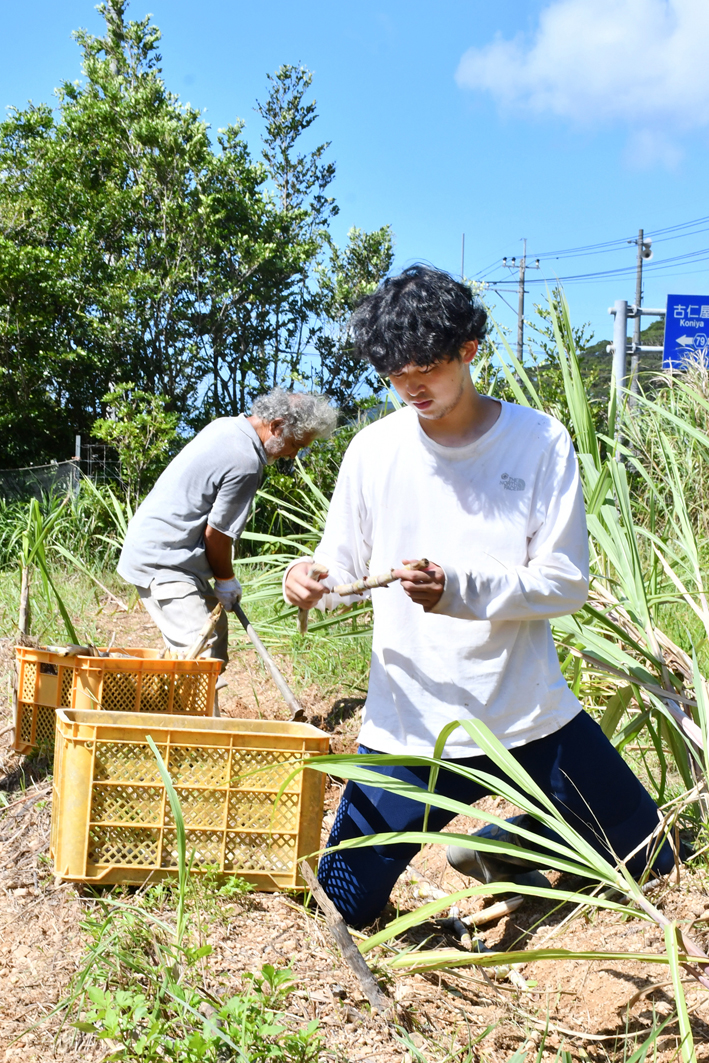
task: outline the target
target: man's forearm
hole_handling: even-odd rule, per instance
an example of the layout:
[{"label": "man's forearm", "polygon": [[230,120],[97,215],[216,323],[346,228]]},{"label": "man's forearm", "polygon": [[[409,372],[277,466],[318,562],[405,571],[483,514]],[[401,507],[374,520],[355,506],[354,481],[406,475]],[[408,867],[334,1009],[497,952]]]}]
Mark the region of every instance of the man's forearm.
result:
[{"label": "man's forearm", "polygon": [[205,552],[208,563],[215,578],[225,580],[234,578],[233,561],[233,540],[228,536],[207,525],[204,532]]}]

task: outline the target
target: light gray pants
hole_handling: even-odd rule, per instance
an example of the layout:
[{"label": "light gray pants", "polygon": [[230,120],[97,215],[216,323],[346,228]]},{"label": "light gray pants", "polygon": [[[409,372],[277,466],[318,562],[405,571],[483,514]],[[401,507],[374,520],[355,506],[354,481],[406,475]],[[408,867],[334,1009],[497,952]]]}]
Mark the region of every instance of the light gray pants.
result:
[{"label": "light gray pants", "polygon": [[[147,611],[160,630],[167,648],[181,653],[194,642],[212,610],[217,606],[217,598],[211,594],[204,594],[192,583],[180,581],[159,584],[154,581],[149,588],[137,588],[141,599]],[[228,623],[226,613],[222,611],[215,630],[216,640],[208,649],[209,656],[223,660],[222,672],[228,661]]]}]

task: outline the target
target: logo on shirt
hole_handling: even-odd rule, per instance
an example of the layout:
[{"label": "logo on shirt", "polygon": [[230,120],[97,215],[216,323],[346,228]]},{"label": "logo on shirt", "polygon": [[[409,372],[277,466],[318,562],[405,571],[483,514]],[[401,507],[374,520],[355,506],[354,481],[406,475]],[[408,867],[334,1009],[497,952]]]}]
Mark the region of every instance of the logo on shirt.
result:
[{"label": "logo on shirt", "polygon": [[523,479],[511,476],[507,473],[503,473],[501,476],[501,484],[504,489],[512,491],[522,491],[525,487],[525,482]]}]

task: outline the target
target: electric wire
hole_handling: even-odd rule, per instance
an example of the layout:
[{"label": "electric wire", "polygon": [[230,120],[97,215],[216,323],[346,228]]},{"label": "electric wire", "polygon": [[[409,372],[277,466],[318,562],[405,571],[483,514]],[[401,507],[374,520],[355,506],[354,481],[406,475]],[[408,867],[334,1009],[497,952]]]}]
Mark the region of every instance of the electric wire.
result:
[{"label": "electric wire", "polygon": [[[546,259],[577,258],[617,252],[623,250],[631,243],[637,243],[637,237],[633,240],[624,240],[619,245],[597,249],[590,248],[572,253],[559,252],[527,256],[528,260],[533,257]],[[673,235],[652,237],[653,243],[658,243],[701,234],[709,231],[709,226],[698,229],[677,233]]]},{"label": "electric wire", "polygon": [[709,222],[709,215],[698,219],[695,219],[689,222],[680,223],[676,225],[667,227],[660,229],[649,231],[648,235],[652,236],[685,228],[698,224],[702,224],[705,222]]},{"label": "electric wire", "polygon": [[[651,262],[644,263],[643,272],[659,275],[663,270],[673,266],[696,261],[702,261],[709,257],[709,248],[704,248],[698,251]],[[602,270],[579,274],[560,276],[558,280],[564,282],[572,282],[600,278],[635,274],[637,267],[634,263],[629,265],[607,270]],[[548,282],[549,278],[530,277],[529,279],[525,278],[526,283],[541,283]]]},{"label": "electric wire", "polygon": [[511,311],[517,316],[518,312],[509,302],[499,290],[490,289],[488,290],[494,291],[494,294],[498,295]]},{"label": "electric wire", "polygon": [[[601,270],[578,274],[547,276],[525,276],[525,284],[546,284],[559,282],[568,283],[632,274],[636,272],[636,263],[607,270]],[[678,265],[695,261],[702,261],[709,257],[709,247],[644,264],[644,271],[659,275],[660,271]],[[490,287],[504,282],[504,278],[492,278],[488,283]]]},{"label": "electric wire", "polygon": [[[697,250],[652,261],[643,261],[643,273],[651,273],[654,278],[676,278],[708,273],[709,267],[698,265],[709,261],[709,246]],[[525,286],[533,284],[544,284],[552,288],[557,285],[590,284],[604,284],[608,278],[626,276],[637,273],[637,262],[620,267],[561,276],[525,275]],[[578,258],[626,250],[629,244],[638,244],[638,236],[557,250],[552,252],[526,253],[527,261],[545,259]],[[475,275],[475,279],[485,285],[485,290],[500,298],[515,316],[517,311],[505,297],[503,291],[513,295],[516,289],[502,287],[505,283],[509,284],[514,267],[507,266],[506,259],[498,259]],[[709,232],[709,215],[693,220],[653,230],[643,230],[643,240],[649,239],[651,243],[662,243]],[[506,269],[504,276],[487,280],[485,276],[492,272],[496,272],[504,265]],[[696,268],[685,269],[688,265]]]},{"label": "electric wire", "polygon": [[[561,257],[573,257],[577,255],[593,253],[603,253],[601,249],[616,250],[626,246],[630,242],[637,242],[637,235],[593,244],[581,245],[575,247],[527,254],[527,259]],[[709,216],[704,216],[693,220],[662,228],[644,231],[644,236],[652,238],[673,239],[680,237],[666,237],[665,234],[709,223]],[[679,236],[692,235],[691,233],[680,233]],[[708,231],[705,229],[697,231]]]},{"label": "electric wire", "polygon": [[[637,236],[608,240],[604,240],[599,243],[586,243],[574,248],[561,248],[555,251],[543,251],[527,254],[527,260],[538,258],[571,258],[599,254],[606,254],[626,248],[628,243],[637,243]],[[666,225],[660,229],[648,229],[643,235],[659,243],[668,240],[674,240],[709,232],[709,225],[697,230],[692,226],[703,225],[709,221],[709,215],[702,218],[694,218],[690,221],[682,221],[675,225]],[[497,258],[488,266],[477,271],[474,280],[479,280],[502,263],[502,258]]]}]

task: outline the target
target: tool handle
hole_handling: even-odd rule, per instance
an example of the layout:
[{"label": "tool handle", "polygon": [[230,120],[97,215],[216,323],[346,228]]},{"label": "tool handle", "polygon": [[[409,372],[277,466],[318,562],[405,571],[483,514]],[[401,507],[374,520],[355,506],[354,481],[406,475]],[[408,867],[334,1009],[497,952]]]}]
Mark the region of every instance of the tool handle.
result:
[{"label": "tool handle", "polygon": [[270,654],[263,644],[250,622],[239,603],[234,603],[233,610],[254,647],[266,666],[275,684],[291,711],[291,720],[302,720],[306,717],[304,710],[296,698],[282,674],[277,667]]}]

